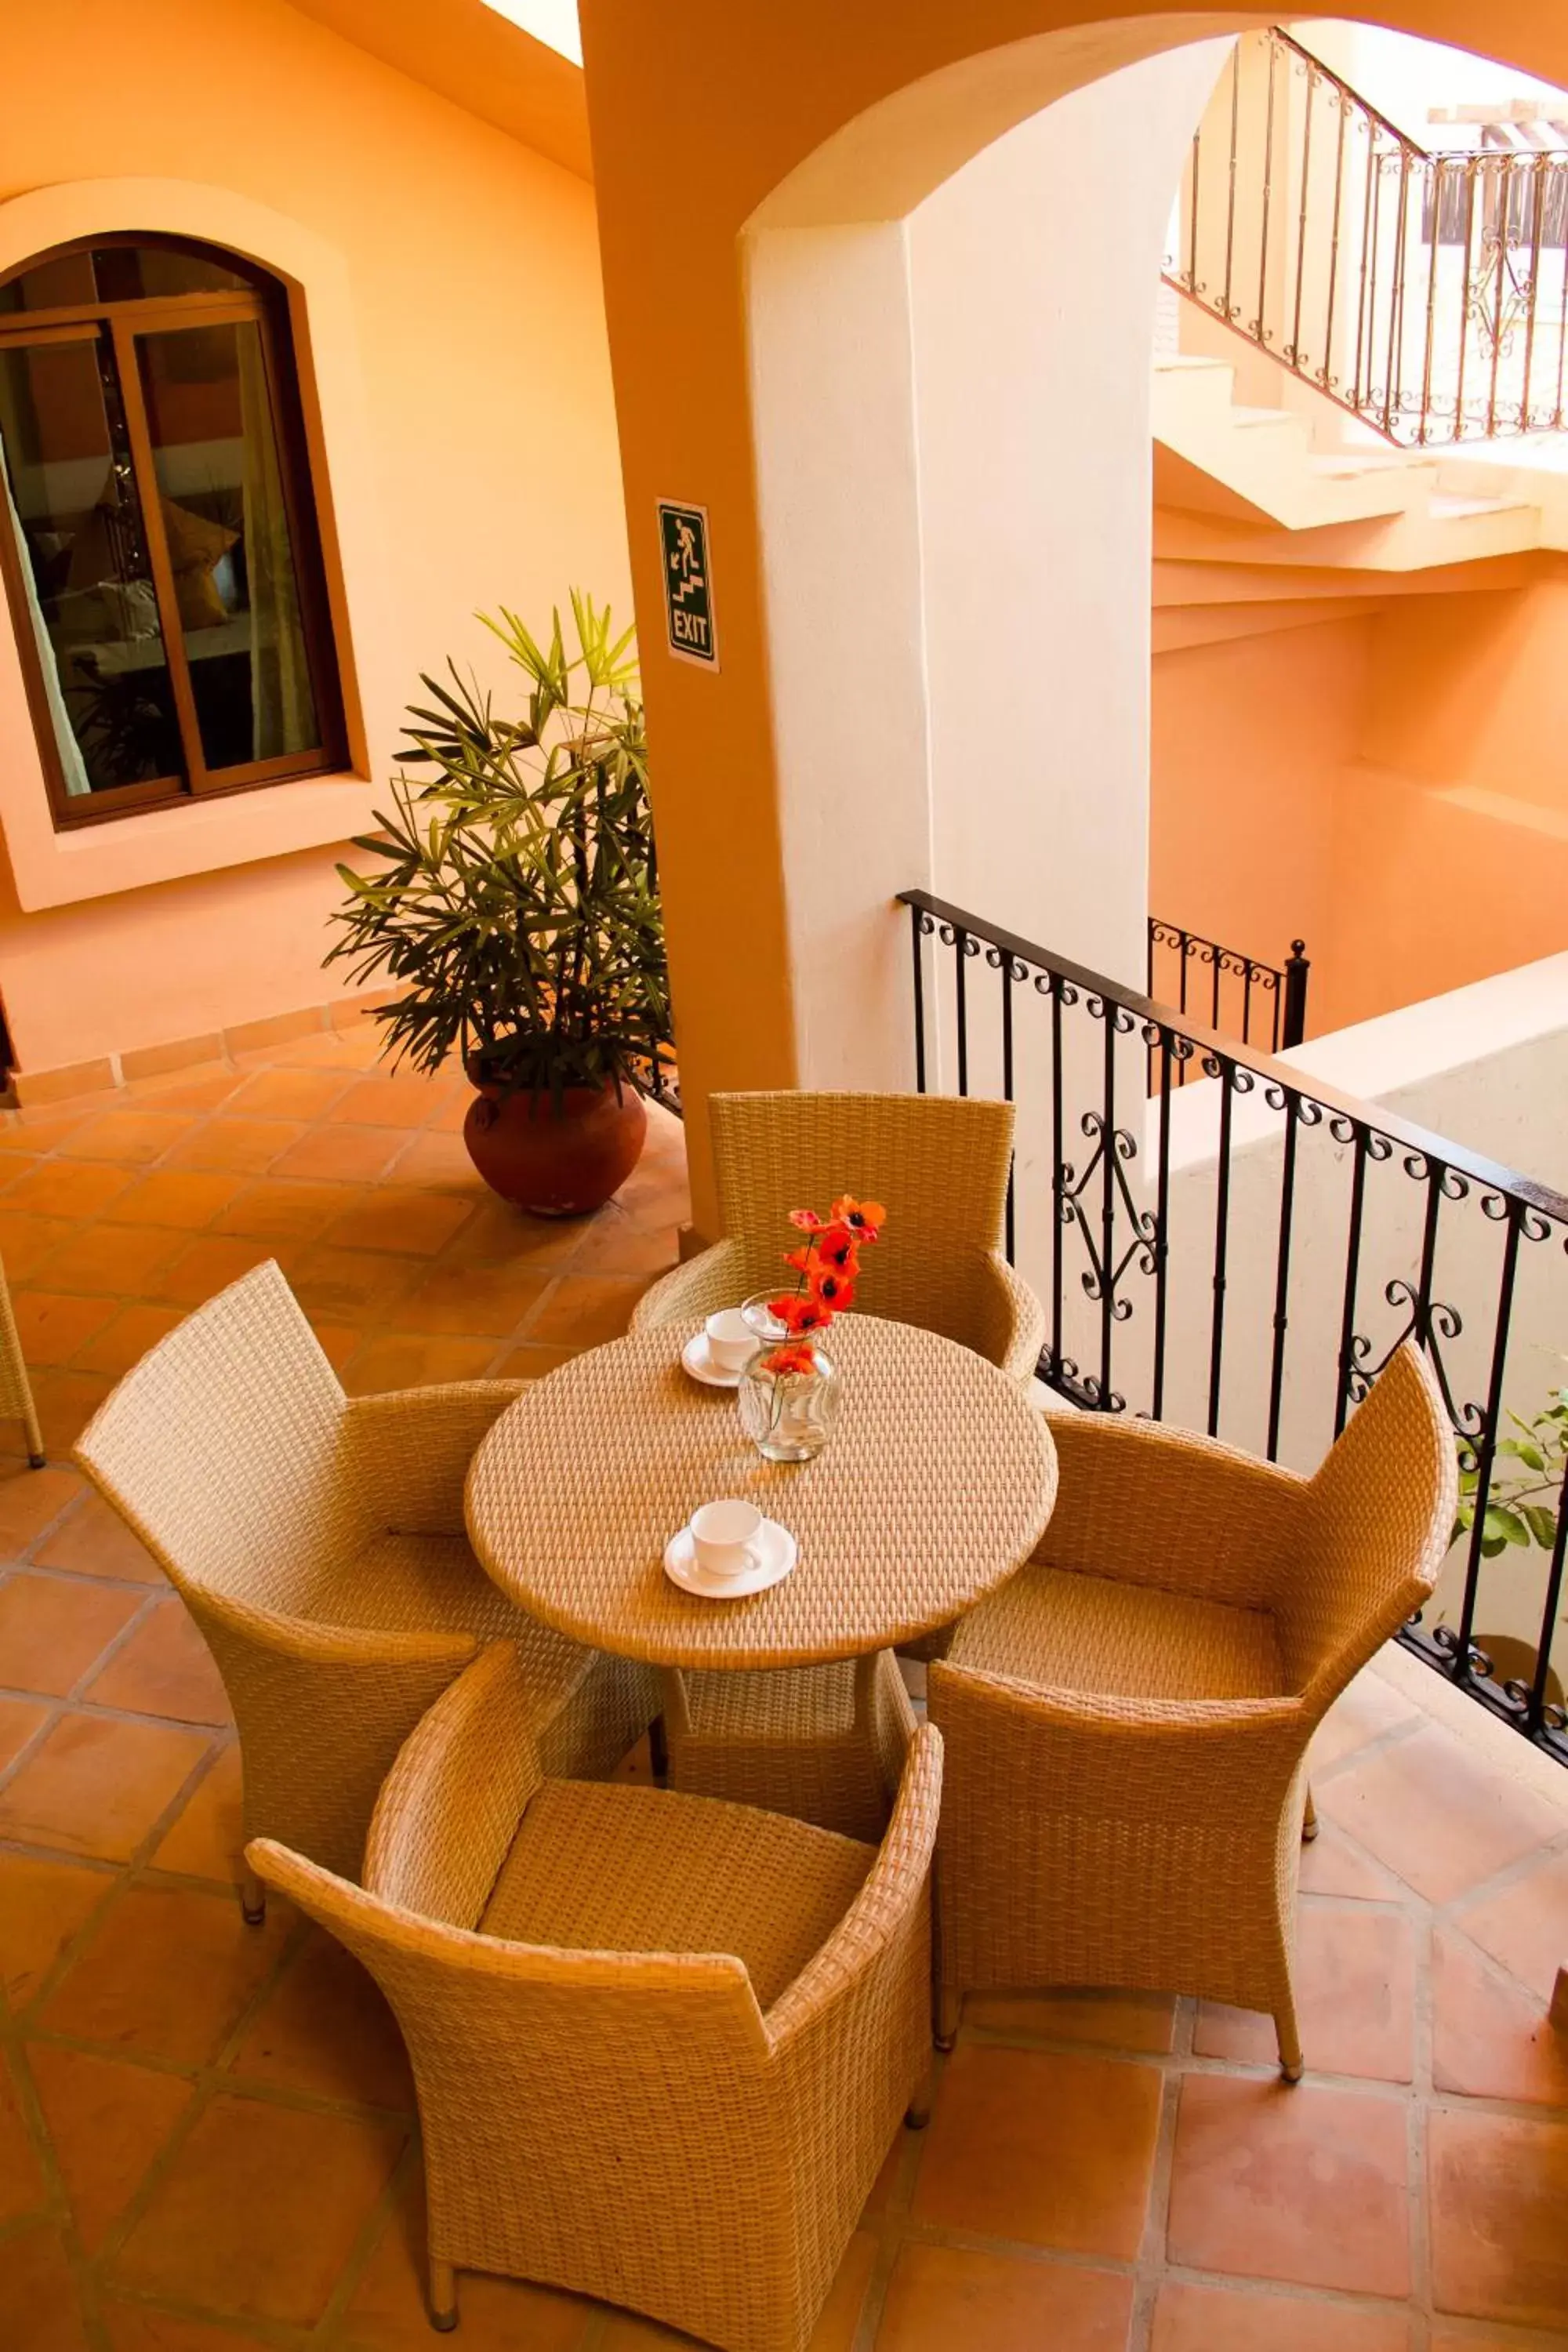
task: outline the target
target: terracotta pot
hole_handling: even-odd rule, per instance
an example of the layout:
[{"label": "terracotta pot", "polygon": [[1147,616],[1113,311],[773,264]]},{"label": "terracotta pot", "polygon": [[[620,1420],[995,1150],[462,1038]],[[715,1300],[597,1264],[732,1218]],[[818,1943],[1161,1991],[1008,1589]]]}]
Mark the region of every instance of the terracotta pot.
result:
[{"label": "terracotta pot", "polygon": [[505,1093],[481,1083],[464,1121],[463,1137],[471,1159],[484,1181],[503,1198],[539,1216],[589,1215],[610,1199],[629,1176],[643,1150],[647,1119],[641,1096],[626,1086],[618,1098],[614,1087],[566,1088],[557,1104],[549,1094]]}]

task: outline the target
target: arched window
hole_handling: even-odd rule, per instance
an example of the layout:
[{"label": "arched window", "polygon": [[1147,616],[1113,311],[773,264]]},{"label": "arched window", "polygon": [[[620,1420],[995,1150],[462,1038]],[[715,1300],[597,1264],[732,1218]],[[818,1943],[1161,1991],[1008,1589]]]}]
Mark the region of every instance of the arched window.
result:
[{"label": "arched window", "polygon": [[284,289],[250,261],[185,239],[120,235],[52,251],[0,278],[0,558],[57,824],[66,825],[319,772],[342,764],[342,709]]}]

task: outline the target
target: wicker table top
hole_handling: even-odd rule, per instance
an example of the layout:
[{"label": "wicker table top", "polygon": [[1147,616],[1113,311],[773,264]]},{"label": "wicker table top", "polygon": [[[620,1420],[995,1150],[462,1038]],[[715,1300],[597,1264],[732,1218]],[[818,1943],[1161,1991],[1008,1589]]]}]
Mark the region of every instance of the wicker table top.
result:
[{"label": "wicker table top", "polygon": [[[826,1450],[807,1465],[763,1461],[741,1428],[733,1393],[699,1386],[679,1368],[679,1349],[696,1325],[666,1326],[591,1350],[531,1385],[498,1420],[475,1455],[465,1492],[469,1538],[489,1575],[513,1601],[547,1624],[599,1649],[661,1664],[688,1667],[778,1667],[841,1659],[889,1647],[949,1623],[1021,1566],[1043,1533],[1056,1496],[1056,1452],[1046,1423],[1009,1376],[958,1344],[907,1325],[853,1314],[834,1324],[830,1349],[844,1383],[837,1424]],[[663,1573],[662,1548],[701,1502],[725,1496],[746,1496],[797,1536],[799,1564],[780,1584],[755,1595],[715,1601],[682,1593]]]}]

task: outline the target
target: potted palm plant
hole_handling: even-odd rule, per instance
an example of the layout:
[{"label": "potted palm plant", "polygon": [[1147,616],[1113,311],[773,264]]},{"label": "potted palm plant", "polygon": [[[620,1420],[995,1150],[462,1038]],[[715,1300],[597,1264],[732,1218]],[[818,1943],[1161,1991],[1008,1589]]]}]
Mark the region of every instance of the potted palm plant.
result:
[{"label": "potted palm plant", "polygon": [[422,678],[431,704],[411,707],[402,768],[436,771],[419,782],[400,772],[378,833],[354,841],[374,870],[338,868],[350,898],[333,919],[342,930],[325,961],[349,961],[356,982],[391,981],[402,992],[377,1010],[390,1052],[430,1071],[456,1052],[477,1089],[463,1136],[478,1171],[500,1195],[541,1215],[584,1214],[603,1204],[632,1172],[647,1131],[642,1089],[656,1077],[669,1038],[668,988],[633,631],[612,636],[610,610],[573,591],[575,650],[567,652],[558,612],[542,647],[513,613],[482,618],[531,682],[525,717],[510,719],[449,663],[450,686]]}]

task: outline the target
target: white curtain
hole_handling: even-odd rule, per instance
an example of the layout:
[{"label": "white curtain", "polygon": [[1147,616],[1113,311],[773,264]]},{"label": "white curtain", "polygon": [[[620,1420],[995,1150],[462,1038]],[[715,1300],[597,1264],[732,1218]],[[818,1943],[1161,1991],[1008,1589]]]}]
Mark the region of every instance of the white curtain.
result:
[{"label": "white curtain", "polygon": [[47,702],[58,748],[67,794],[86,795],[91,789],[79,744],[68,712],[60,683],[57,658],[37,595],[31,558],[12,488],[3,435],[0,438],[0,484],[4,485],[5,515],[14,538]]}]

